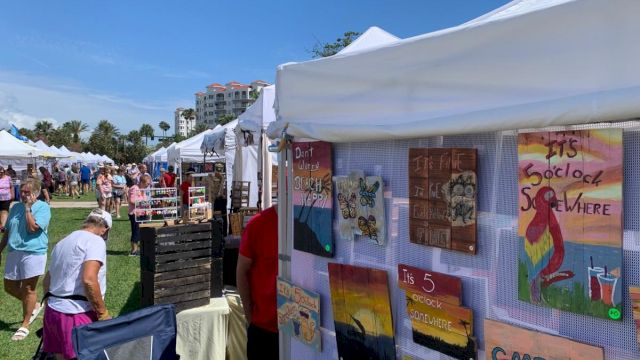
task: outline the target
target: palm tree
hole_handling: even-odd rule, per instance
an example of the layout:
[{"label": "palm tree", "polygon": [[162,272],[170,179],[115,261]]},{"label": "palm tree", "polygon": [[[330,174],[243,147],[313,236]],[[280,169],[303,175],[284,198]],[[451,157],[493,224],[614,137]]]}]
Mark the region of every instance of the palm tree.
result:
[{"label": "palm tree", "polygon": [[107,120],[101,120],[93,131],[87,144],[87,150],[94,153],[98,153],[113,157],[117,147],[117,137],[120,131]]},{"label": "palm tree", "polygon": [[47,121],[39,121],[35,124],[34,131],[37,136],[44,136],[50,131],[53,129],[53,125],[51,122]]},{"label": "palm tree", "polygon": [[140,136],[145,137],[145,145],[147,145],[148,139],[150,136],[153,140],[154,135],[154,131],[151,125],[147,124],[143,124],[140,129],[139,132]]},{"label": "palm tree", "polygon": [[158,126],[163,132],[163,138],[167,137],[166,136],[166,131],[170,129],[171,126],[166,122],[165,121],[161,121]]},{"label": "palm tree", "polygon": [[183,111],[181,115],[183,117],[188,120],[193,119],[196,117],[196,113],[194,109],[192,108],[188,108],[184,110]]},{"label": "palm tree", "polygon": [[198,123],[191,132],[190,131],[189,137],[196,135],[205,131],[208,130],[208,126],[206,124],[202,123]]},{"label": "palm tree", "polygon": [[73,137],[73,141],[74,143],[78,143],[80,134],[85,131],[88,130],[88,125],[78,120],[73,120],[69,122],[68,123],[68,130],[72,133]]}]

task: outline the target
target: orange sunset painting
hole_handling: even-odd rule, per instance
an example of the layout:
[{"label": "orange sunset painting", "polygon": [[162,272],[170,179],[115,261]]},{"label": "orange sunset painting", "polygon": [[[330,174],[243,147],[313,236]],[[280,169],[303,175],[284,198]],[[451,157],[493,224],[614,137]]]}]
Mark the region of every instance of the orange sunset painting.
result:
[{"label": "orange sunset painting", "polygon": [[344,360],[355,359],[395,359],[395,345],[388,284],[387,271],[334,263],[329,263],[328,265],[332,304],[339,358]]},{"label": "orange sunset painting", "polygon": [[621,278],[622,258],[622,200],[623,164],[622,129],[608,128],[601,129],[522,133],[518,137],[519,177],[519,255],[519,299],[538,305],[615,320],[621,320],[622,310]]}]

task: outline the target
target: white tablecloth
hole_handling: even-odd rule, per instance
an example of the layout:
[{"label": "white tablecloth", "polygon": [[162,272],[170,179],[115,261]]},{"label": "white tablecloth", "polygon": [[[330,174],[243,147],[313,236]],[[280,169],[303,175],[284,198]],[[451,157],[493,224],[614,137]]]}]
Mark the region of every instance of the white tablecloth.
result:
[{"label": "white tablecloth", "polygon": [[209,305],[183,311],[177,314],[177,337],[176,350],[182,360],[224,360],[226,351],[228,320],[230,309],[225,297],[212,298]]}]

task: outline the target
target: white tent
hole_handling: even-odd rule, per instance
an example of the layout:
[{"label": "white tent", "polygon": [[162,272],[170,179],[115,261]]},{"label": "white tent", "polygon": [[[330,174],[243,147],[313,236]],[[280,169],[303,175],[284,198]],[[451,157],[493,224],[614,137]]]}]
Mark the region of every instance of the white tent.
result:
[{"label": "white tent", "polygon": [[5,159],[30,159],[44,155],[44,151],[20,141],[5,130],[0,130],[0,158]]},{"label": "white tent", "polygon": [[[261,95],[244,113],[239,116],[238,125],[235,130],[237,149],[236,159],[237,166],[234,167],[234,180],[250,181],[257,186],[250,191],[250,204],[253,204],[254,194],[256,203],[258,199],[258,180],[259,172],[262,176],[261,191],[262,196],[260,201],[263,208],[271,207],[271,196],[272,178],[271,174],[272,164],[277,162],[276,154],[272,154],[267,151],[270,142],[265,133],[267,128],[276,118],[273,106],[275,97],[275,85],[271,85],[262,89]],[[242,158],[238,155],[242,150]]]},{"label": "white tent", "polygon": [[33,143],[33,146],[43,151],[43,153],[45,157],[56,158],[63,158],[67,156],[62,154],[61,154],[57,148],[50,147],[41,140],[36,141],[38,142]]},{"label": "white tent", "polygon": [[278,67],[276,104],[279,126],[271,127],[270,136],[278,136],[285,123],[289,124],[288,133],[295,136],[339,142],[402,138],[475,132],[626,119],[640,115],[640,70],[640,47],[634,46],[640,26],[636,16],[640,11],[640,2],[633,0],[550,0],[544,1],[522,0],[513,2],[491,13],[459,26],[382,45],[306,62],[285,64]]},{"label": "white tent", "polygon": [[161,156],[162,153],[164,153],[166,157],[166,148],[163,146],[145,157],[143,160],[144,162],[151,163],[155,162],[156,156]]},{"label": "white tent", "polygon": [[167,150],[167,161],[170,165],[174,165],[178,170],[182,162],[203,162],[203,155],[200,149],[200,147],[205,136],[213,132],[216,129],[210,129],[203,132],[181,142],[171,145]]}]

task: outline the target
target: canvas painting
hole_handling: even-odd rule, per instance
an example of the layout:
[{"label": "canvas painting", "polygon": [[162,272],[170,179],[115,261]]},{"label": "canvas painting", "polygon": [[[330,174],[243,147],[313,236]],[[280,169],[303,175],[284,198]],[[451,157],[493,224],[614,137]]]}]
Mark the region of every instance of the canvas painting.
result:
[{"label": "canvas painting", "polygon": [[358,213],[357,198],[359,189],[359,179],[364,177],[364,173],[361,171],[353,171],[347,176],[338,176],[334,177],[336,185],[337,200],[339,208],[338,221],[338,232],[341,238],[348,240],[354,240],[354,236],[356,233],[360,233],[357,223]]},{"label": "canvas painting", "polygon": [[334,263],[329,263],[328,267],[333,315],[334,320],[338,353],[339,358],[344,360],[367,359],[396,360],[393,324],[389,294],[387,271]]},{"label": "canvas painting", "polygon": [[408,171],[409,181],[409,207],[410,241],[417,244],[438,247],[473,254],[477,251],[476,241],[477,183],[477,150],[472,148],[410,148],[409,153]]},{"label": "canvas painting", "polygon": [[604,353],[603,348],[582,343],[566,338],[551,335],[491,320],[485,318],[484,323],[485,349],[485,360],[510,359],[533,359],[558,360],[573,359],[604,360]]},{"label": "canvas painting", "polygon": [[293,154],[293,198],[294,232],[294,249],[326,257],[334,257],[334,244],[332,230],[332,204],[333,200],[332,183],[332,151],[331,144],[327,142],[316,141],[312,142],[294,142],[292,146]]},{"label": "canvas painting", "polygon": [[319,352],[321,352],[320,314],[320,295],[297,286],[283,279],[278,278],[277,283],[277,306],[278,330],[296,339]]},{"label": "canvas painting", "polygon": [[519,299],[534,304],[607,319],[622,321],[622,208],[623,154],[621,129],[595,129],[575,131],[521,133],[518,137],[519,177],[519,226],[518,275]]},{"label": "canvas painting", "polygon": [[456,277],[440,273],[428,271],[406,265],[398,264],[398,286],[405,291],[407,312],[412,324],[413,342],[447,355],[456,359],[465,360],[476,359],[477,349],[477,343],[473,335],[473,310],[462,306],[462,281]]},{"label": "canvas painting", "polygon": [[629,290],[632,306],[632,310],[633,316],[636,332],[636,337],[639,348],[640,346],[640,286],[629,286]]},{"label": "canvas painting", "polygon": [[357,227],[358,229],[356,233],[378,245],[384,245],[386,241],[385,210],[383,192],[383,182],[382,177],[378,176],[369,176],[358,178],[358,190],[356,194],[357,218]]}]

